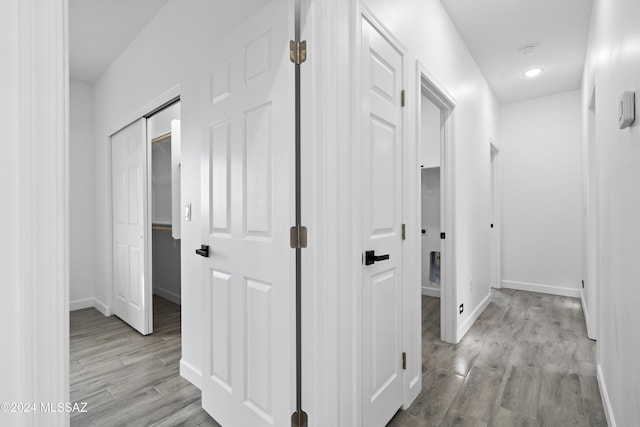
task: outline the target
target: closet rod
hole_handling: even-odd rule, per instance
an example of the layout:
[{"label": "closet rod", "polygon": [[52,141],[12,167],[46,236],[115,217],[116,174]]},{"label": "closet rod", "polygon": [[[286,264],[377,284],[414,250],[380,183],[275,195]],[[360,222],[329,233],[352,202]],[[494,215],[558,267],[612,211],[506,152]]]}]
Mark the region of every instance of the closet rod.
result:
[{"label": "closet rod", "polygon": [[172,227],[170,226],[159,226],[153,225],[152,228],[153,230],[157,230],[172,231]]},{"label": "closet rod", "polygon": [[163,141],[166,139],[172,138],[171,137],[171,132],[167,132],[169,133],[164,134],[152,139],[151,142],[153,144]]}]

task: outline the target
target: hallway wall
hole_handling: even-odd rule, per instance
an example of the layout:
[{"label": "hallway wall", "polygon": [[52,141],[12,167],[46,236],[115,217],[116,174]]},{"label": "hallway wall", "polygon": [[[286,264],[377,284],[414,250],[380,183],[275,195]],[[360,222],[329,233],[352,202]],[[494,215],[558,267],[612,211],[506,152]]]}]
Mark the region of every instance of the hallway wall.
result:
[{"label": "hallway wall", "polygon": [[70,239],[69,252],[70,310],[94,306],[95,260],[95,220],[96,214],[95,181],[94,107],[94,93],[93,86],[83,82],[71,80],[69,98],[69,127],[70,131],[69,142],[69,227]]},{"label": "hallway wall", "polygon": [[[589,42],[582,88],[582,111],[584,119],[585,145],[588,131],[586,118],[589,100],[594,79],[596,83],[596,144],[599,196],[598,208],[600,224],[599,292],[598,296],[599,324],[597,347],[598,355],[598,377],[608,413],[610,426],[636,426],[640,418],[640,370],[637,365],[640,358],[640,335],[638,331],[637,303],[640,299],[640,247],[638,243],[640,239],[640,190],[640,121],[638,117],[640,90],[640,28],[637,18],[640,14],[640,3],[636,0],[595,0],[593,8]],[[623,91],[636,91],[636,121],[631,127],[623,130],[618,129],[618,101]]]},{"label": "hallway wall", "polygon": [[505,105],[500,108],[500,132],[502,171],[502,267],[502,287],[580,297],[582,266],[581,253],[581,133],[580,92],[576,90]]}]

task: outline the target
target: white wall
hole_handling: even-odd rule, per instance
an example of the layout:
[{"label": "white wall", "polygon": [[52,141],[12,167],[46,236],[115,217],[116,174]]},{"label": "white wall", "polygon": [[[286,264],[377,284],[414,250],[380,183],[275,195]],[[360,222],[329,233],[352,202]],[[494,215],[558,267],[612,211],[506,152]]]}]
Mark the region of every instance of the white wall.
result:
[{"label": "white wall", "polygon": [[202,132],[198,124],[201,96],[199,65],[202,60],[200,52],[236,25],[242,18],[265,4],[267,0],[252,0],[242,1],[172,0],[161,10],[95,84],[95,110],[97,234],[96,239],[96,298],[109,309],[112,305],[112,285],[110,155],[109,136],[124,126],[149,112],[179,94],[181,98],[182,134],[182,205],[192,203],[192,221],[183,223],[182,232],[182,350],[181,371],[198,386],[203,352],[202,345],[202,289],[200,261],[192,251],[201,244],[200,195],[200,144]]},{"label": "white wall", "polygon": [[170,226],[172,222],[171,173],[171,138],[151,144],[152,158],[152,224],[162,224]]},{"label": "white wall", "polygon": [[502,165],[502,233],[503,275],[502,286],[579,297],[581,286],[581,217],[581,134],[580,91],[572,91],[501,106],[500,112],[500,153]]},{"label": "white wall", "polygon": [[[171,157],[173,147],[171,143],[173,139],[169,138],[155,143],[151,145],[152,149],[152,223],[159,224],[171,225],[172,221],[172,182]],[[148,139],[153,139],[171,132],[171,124],[172,120],[180,120],[180,103],[178,102],[153,115],[147,122]]]},{"label": "white wall", "polygon": [[148,123],[148,129],[151,138],[155,138],[171,132],[171,120],[180,120],[181,110],[181,105],[179,101],[150,116]]},{"label": "white wall", "polygon": [[87,83],[71,80],[69,97],[70,119],[69,187],[70,194],[69,209],[70,233],[70,310],[89,307],[93,306],[95,275],[95,220],[96,214],[95,191],[95,161],[93,87]]},{"label": "white wall", "polygon": [[[640,370],[637,365],[640,358],[640,340],[637,304],[640,299],[640,244],[640,195],[638,184],[640,180],[640,122],[639,118],[629,129],[619,130],[617,118],[617,103],[622,92],[628,90],[636,91],[636,115],[639,111],[640,75],[640,29],[637,18],[640,14],[640,2],[633,0],[596,0],[593,7],[589,41],[582,89],[582,114],[586,119],[589,98],[596,70],[596,134],[599,198],[599,286],[598,371],[601,388],[606,401],[610,425],[627,426],[636,425],[640,419]],[[587,130],[585,119],[585,135]]]}]

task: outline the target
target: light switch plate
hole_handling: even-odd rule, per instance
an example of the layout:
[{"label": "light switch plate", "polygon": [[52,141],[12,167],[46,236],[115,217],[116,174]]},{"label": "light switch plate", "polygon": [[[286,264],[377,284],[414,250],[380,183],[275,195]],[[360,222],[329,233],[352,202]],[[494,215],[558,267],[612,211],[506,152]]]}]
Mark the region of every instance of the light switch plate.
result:
[{"label": "light switch plate", "polygon": [[630,126],[635,120],[635,92],[631,91],[624,91],[620,99],[618,108],[619,108],[618,114],[619,116],[619,128],[624,129]]}]

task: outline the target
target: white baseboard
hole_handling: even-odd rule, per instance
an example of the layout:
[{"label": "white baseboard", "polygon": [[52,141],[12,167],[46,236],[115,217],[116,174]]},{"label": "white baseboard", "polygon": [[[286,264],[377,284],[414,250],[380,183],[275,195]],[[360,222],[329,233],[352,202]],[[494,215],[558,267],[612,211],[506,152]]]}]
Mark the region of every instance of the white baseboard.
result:
[{"label": "white baseboard", "polygon": [[112,314],[111,307],[105,304],[101,301],[96,298],[93,299],[94,303],[93,307],[95,308],[105,316],[111,316]]},{"label": "white baseboard", "polygon": [[422,292],[422,295],[424,295],[432,297],[440,298],[441,293],[440,292],[440,288],[432,287],[423,285],[421,288]]},{"label": "white baseboard", "polygon": [[202,375],[201,371],[197,369],[182,358],[180,361],[180,375],[199,389],[202,390],[202,385],[201,383],[202,379]]},{"label": "white baseboard", "polygon": [[171,291],[161,288],[153,288],[153,294],[156,294],[163,298],[175,303],[176,304],[181,305],[181,295],[179,295]]},{"label": "white baseboard", "polygon": [[581,289],[549,285],[514,281],[502,280],[502,288],[506,288],[547,294],[577,298],[581,298]]},{"label": "white baseboard", "polygon": [[473,325],[477,319],[487,307],[491,300],[491,293],[489,293],[476,308],[468,317],[460,327],[458,337],[458,343]]},{"label": "white baseboard", "polygon": [[597,379],[600,389],[602,400],[603,405],[605,413],[609,427],[616,427],[616,423],[608,392],[600,363],[597,366]]},{"label": "white baseboard", "polygon": [[105,316],[112,316],[111,308],[107,305],[95,298],[86,298],[84,299],[70,301],[69,306],[69,310],[73,311],[92,307],[95,308]]},{"label": "white baseboard", "polygon": [[92,298],[86,298],[84,299],[80,299],[72,301],[70,301],[69,306],[69,311],[73,311],[88,308],[94,307],[94,299]]}]

